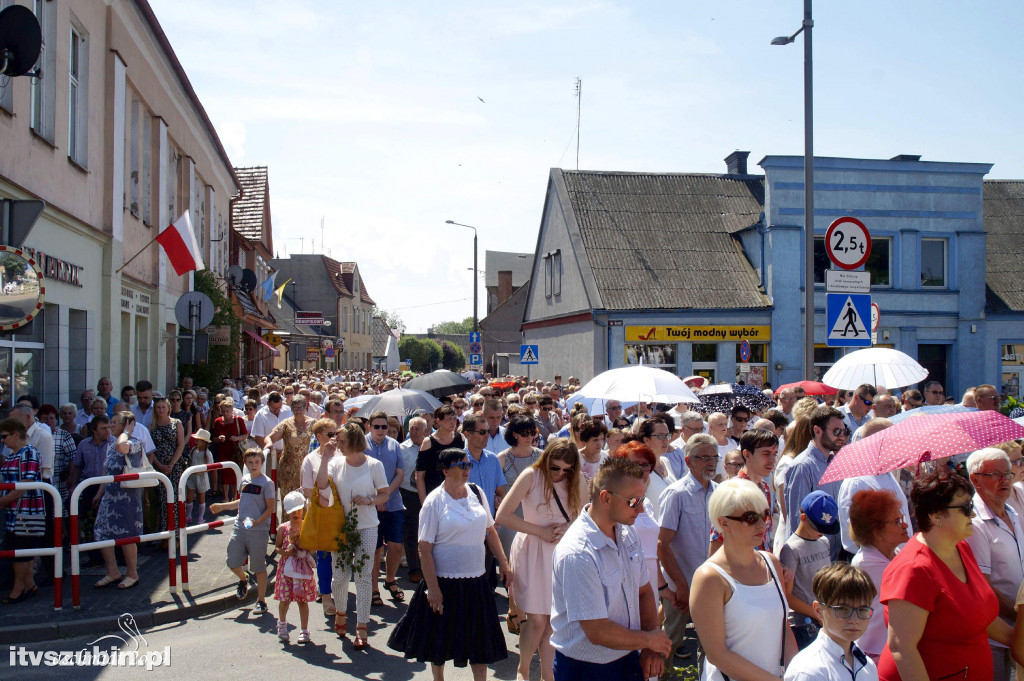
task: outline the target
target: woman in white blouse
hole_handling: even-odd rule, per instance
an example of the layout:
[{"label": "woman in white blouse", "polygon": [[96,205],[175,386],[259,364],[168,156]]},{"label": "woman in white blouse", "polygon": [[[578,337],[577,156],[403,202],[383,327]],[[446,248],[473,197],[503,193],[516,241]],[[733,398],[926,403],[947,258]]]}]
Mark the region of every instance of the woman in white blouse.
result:
[{"label": "woman in white blouse", "polygon": [[[341,638],[347,635],[347,608],[349,585],[353,575],[353,564],[361,564],[361,569],[354,575],[356,584],[356,608],[357,622],[354,649],[361,650],[368,646],[368,626],[373,588],[371,582],[372,562],[376,546],[378,519],[376,506],[387,502],[389,485],[382,462],[366,455],[367,444],[362,428],[356,423],[349,423],[338,432],[343,457],[334,456],[335,441],[329,440],[321,447],[322,457],[316,479],[316,487],[321,490],[329,490],[329,481],[333,481],[345,510],[346,518],[357,513],[358,553],[350,565],[333,556],[332,594],[335,605],[335,631]],[[348,540],[350,547],[353,539],[350,533]]]},{"label": "woman in white blouse", "polygon": [[448,448],[439,453],[438,465],[444,477],[443,484],[429,493],[425,499],[419,517],[419,553],[423,578],[410,602],[408,610],[389,638],[388,646],[422,662],[431,662],[434,681],[442,681],[446,661],[452,660],[457,667],[471,666],[474,680],[481,681],[486,678],[487,665],[507,657],[506,644],[500,628],[493,591],[488,584],[485,569],[485,545],[497,559],[506,586],[512,581],[509,565],[494,527],[494,523],[480,489],[467,484],[471,465],[464,449]]}]

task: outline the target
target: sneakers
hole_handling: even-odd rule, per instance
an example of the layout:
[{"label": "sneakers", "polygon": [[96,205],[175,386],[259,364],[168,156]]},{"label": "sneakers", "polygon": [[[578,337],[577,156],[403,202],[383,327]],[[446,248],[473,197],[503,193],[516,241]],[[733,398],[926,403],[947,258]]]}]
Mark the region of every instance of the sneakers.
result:
[{"label": "sneakers", "polygon": [[236,590],[236,596],[240,601],[246,598],[249,588],[249,584],[247,579],[239,580]]},{"label": "sneakers", "polygon": [[268,607],[265,601],[259,600],[254,606],[252,612],[257,615],[262,615],[268,613]]},{"label": "sneakers", "polygon": [[277,621],[277,635],[280,640],[287,643],[290,639],[287,622],[283,621]]},{"label": "sneakers", "polygon": [[303,644],[310,643],[311,639],[309,631],[305,629],[301,630],[297,640],[298,644]]}]

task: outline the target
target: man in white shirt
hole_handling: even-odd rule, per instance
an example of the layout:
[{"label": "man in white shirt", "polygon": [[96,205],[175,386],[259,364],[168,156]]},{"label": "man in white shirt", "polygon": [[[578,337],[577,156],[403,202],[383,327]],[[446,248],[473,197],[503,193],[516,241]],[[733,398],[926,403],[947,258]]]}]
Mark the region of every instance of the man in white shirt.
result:
[{"label": "man in white shirt", "polygon": [[279,455],[284,446],[283,438],[271,444],[268,436],[280,422],[292,416],[292,410],[284,405],[284,398],[276,391],[268,394],[267,405],[259,410],[254,418],[251,434],[259,446],[265,450],[270,445]]},{"label": "man in white shirt", "polygon": [[77,428],[80,428],[91,420],[93,416],[91,412],[92,403],[96,396],[95,391],[88,389],[81,392],[80,397],[80,402],[81,406],[78,410],[74,422]]},{"label": "man in white shirt", "polygon": [[39,450],[42,481],[49,482],[53,476],[54,454],[54,444],[53,437],[48,427],[36,421],[33,412],[32,405],[20,402],[11,407],[10,416],[22,422],[27,430],[27,443]]},{"label": "man in white shirt", "polygon": [[153,385],[147,380],[141,380],[136,383],[135,389],[137,404],[131,406],[131,411],[135,415],[137,423],[149,428],[152,424],[153,408],[152,409],[153,397]]},{"label": "man in white shirt", "polygon": [[488,398],[485,402],[483,413],[488,429],[488,438],[484,451],[497,455],[509,447],[508,443],[504,440],[505,428],[500,425],[504,412],[500,401],[494,398]]},{"label": "man in white shirt", "polygon": [[851,433],[854,432],[872,418],[873,401],[877,393],[877,389],[869,384],[861,384],[853,393],[848,403],[839,409],[844,413],[844,420]]}]

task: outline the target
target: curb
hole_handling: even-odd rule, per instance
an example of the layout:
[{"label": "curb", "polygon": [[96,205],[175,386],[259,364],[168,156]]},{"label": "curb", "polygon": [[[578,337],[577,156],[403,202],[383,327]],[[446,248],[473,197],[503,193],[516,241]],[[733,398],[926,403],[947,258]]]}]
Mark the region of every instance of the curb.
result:
[{"label": "curb", "polygon": [[[97,634],[120,630],[120,619],[122,615],[108,615],[102,617],[64,622],[46,622],[28,626],[0,627],[0,641],[11,644],[26,644],[91,634]],[[194,603],[160,607],[154,610],[130,613],[140,630],[171,623],[184,621],[205,615],[228,611],[234,608],[255,603],[257,599],[255,592],[252,588],[246,598],[240,601],[233,592],[220,595],[210,596]],[[273,595],[274,581],[268,579],[267,591]],[[184,594],[177,594],[178,598]]]}]

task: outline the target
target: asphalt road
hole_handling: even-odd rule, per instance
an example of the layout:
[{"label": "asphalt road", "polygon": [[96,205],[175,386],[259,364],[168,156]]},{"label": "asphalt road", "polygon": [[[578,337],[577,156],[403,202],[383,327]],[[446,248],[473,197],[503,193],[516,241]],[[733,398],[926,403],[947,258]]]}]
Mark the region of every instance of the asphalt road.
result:
[{"label": "asphalt road", "polygon": [[[298,612],[293,603],[287,620],[296,627],[291,632],[292,644],[282,644],[276,636],[276,602],[269,598],[271,612],[262,616],[252,614],[250,605],[209,617],[142,630],[141,651],[159,654],[170,649],[170,664],[143,671],[137,668],[109,666],[31,666],[28,654],[91,649],[98,635],[52,641],[24,646],[26,664],[11,665],[11,657],[19,651],[0,650],[0,679],[17,679],[21,681],[51,681],[55,678],[89,681],[150,680],[163,681],[205,678],[221,681],[251,681],[256,678],[272,681],[287,681],[291,679],[346,678],[386,681],[427,680],[433,678],[427,665],[405,660],[385,645],[391,630],[405,611],[405,604],[394,605],[387,597],[382,608],[374,608],[370,634],[370,649],[356,652],[352,647],[355,599],[350,597],[350,637],[344,642],[331,632],[319,604],[311,604],[310,625],[312,644],[296,645]],[[488,678],[513,680],[518,659],[517,638],[506,633],[509,657],[491,668]],[[469,668],[457,669],[448,664],[445,679],[467,681],[472,678]],[[94,644],[105,650],[121,641],[108,638]],[[539,667],[535,658],[531,678],[540,679]],[[135,642],[130,635],[122,634],[132,642],[121,650],[135,650]],[[499,610],[504,610],[503,591],[499,591]],[[411,598],[412,590],[406,590],[407,599]],[[344,675],[335,678],[332,672]]]}]

